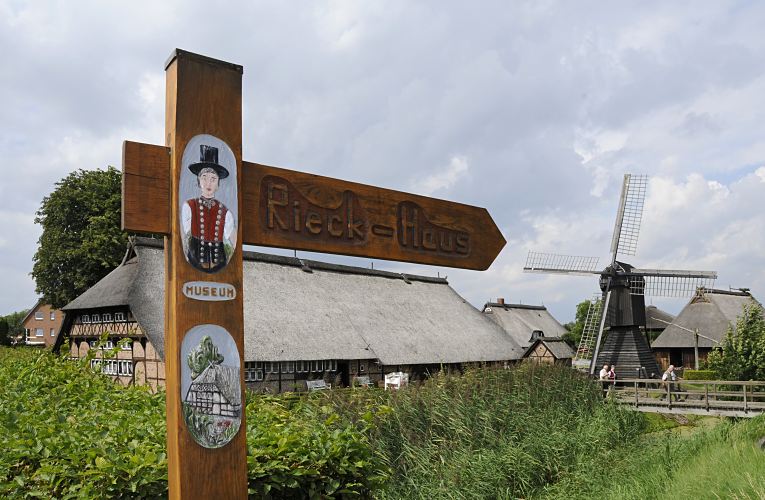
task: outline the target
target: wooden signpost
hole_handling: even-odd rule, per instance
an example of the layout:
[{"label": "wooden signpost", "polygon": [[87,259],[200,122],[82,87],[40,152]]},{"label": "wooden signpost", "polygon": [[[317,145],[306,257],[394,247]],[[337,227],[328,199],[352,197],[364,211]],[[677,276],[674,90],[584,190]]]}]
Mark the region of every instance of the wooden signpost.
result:
[{"label": "wooden signpost", "polygon": [[243,365],[242,243],[481,270],[488,268],[506,242],[485,209],[446,201],[242,161],[241,66],[176,49],[166,65],[166,146],[158,146],[125,141],[123,151],[122,225],[125,230],[165,235],[165,353],[169,490],[171,498],[247,498],[247,489]]}]

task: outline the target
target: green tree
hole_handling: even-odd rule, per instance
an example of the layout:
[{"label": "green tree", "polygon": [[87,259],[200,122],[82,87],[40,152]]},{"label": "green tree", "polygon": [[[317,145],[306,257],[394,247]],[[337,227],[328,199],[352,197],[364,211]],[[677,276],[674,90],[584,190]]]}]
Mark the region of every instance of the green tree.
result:
[{"label": "green tree", "polygon": [[589,300],[585,300],[576,305],[575,321],[567,323],[563,326],[569,331],[561,337],[576,349],[579,345],[583,331],[588,311],[591,303]]},{"label": "green tree", "polygon": [[107,170],[81,171],[73,172],[56,184],[56,189],[44,199],[34,221],[42,225],[43,230],[35,256],[32,275],[36,281],[38,293],[55,308],[59,309],[97,282],[119,264],[126,248],[127,234],[120,229],[121,207],[121,176],[119,171],[109,166]]},{"label": "green tree", "polygon": [[765,320],[762,307],[757,304],[745,306],[742,313],[737,320],[735,328],[729,328],[720,346],[716,347],[710,354],[708,360],[709,368],[716,371],[721,380],[765,380]]},{"label": "green tree", "polygon": [[7,321],[4,317],[0,319],[0,345],[10,345],[9,326]]},{"label": "green tree", "polygon": [[18,311],[5,316],[4,318],[8,324],[9,330],[8,334],[11,339],[19,336],[24,334],[24,328],[22,322],[26,316],[29,310],[21,310],[23,311]]}]

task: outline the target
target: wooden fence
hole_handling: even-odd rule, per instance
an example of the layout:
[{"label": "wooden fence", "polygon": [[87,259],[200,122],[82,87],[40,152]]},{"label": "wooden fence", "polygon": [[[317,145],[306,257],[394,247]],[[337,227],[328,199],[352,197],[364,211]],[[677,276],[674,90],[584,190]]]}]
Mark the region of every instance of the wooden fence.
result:
[{"label": "wooden fence", "polygon": [[603,381],[604,394],[615,399],[622,404],[627,404],[642,412],[744,417],[754,417],[765,413],[765,381],[706,381],[698,380],[688,381],[682,380],[671,383],[655,379],[623,379],[614,383]]}]

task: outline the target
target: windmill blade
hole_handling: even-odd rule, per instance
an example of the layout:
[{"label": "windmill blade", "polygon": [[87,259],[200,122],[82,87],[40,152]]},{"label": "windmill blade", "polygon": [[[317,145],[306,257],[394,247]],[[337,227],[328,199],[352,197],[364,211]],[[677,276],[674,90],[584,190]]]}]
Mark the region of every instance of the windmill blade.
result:
[{"label": "windmill blade", "polygon": [[676,270],[641,269],[633,269],[629,279],[631,295],[647,295],[663,297],[688,297],[694,294],[698,288],[713,288],[718,273],[711,271]]},{"label": "windmill blade", "polygon": [[621,194],[611,245],[612,263],[616,261],[617,254],[626,255],[635,255],[641,225],[644,202],[647,185],[647,175],[641,175],[625,174]]},{"label": "windmill blade", "polygon": [[537,252],[529,251],[526,263],[523,270],[527,272],[582,275],[601,274],[597,269],[599,258],[595,257],[575,256],[559,254]]}]

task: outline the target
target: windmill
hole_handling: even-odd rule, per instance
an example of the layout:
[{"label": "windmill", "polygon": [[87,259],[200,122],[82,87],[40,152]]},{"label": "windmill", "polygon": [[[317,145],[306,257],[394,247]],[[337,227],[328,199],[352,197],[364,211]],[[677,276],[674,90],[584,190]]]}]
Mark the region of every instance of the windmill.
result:
[{"label": "windmill", "polygon": [[[691,296],[699,287],[711,288],[717,276],[717,272],[707,271],[640,269],[618,260],[617,256],[635,256],[642,215],[648,176],[625,174],[611,244],[611,262],[604,270],[598,270],[598,258],[535,252],[529,252],[523,272],[530,272],[573,275],[599,275],[600,292],[591,299],[581,341],[574,360],[575,367],[589,366],[590,375],[602,364],[616,365],[617,377],[628,378],[660,373],[642,328],[646,325],[645,308],[645,296],[682,297]],[[606,328],[607,332],[605,341],[601,341]]]}]

